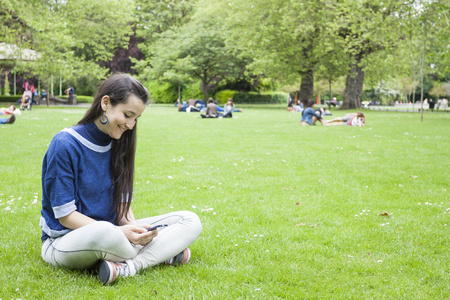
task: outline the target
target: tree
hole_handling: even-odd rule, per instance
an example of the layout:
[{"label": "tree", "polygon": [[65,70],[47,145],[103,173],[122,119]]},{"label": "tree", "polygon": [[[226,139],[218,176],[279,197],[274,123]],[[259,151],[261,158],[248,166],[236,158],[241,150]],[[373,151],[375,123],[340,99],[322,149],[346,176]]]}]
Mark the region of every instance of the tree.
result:
[{"label": "tree", "polygon": [[314,86],[314,75],[321,58],[325,53],[334,51],[334,37],[330,35],[329,24],[333,18],[333,1],[322,0],[306,1],[280,1],[272,0],[250,1],[224,0],[219,3],[222,12],[227,11],[227,23],[230,33],[228,42],[232,43],[251,57],[254,61],[249,67],[256,72],[287,81],[301,77],[300,92],[300,98],[303,103],[313,98]]},{"label": "tree", "polygon": [[185,74],[180,74],[173,70],[169,70],[164,66],[159,67],[157,71],[154,67],[159,65],[158,60],[162,56],[158,52],[159,48],[158,45],[169,43],[165,39],[167,32],[170,36],[179,31],[180,27],[189,22],[195,11],[196,0],[184,0],[180,1],[166,0],[153,1],[137,0],[135,12],[136,16],[136,36],[139,41],[138,47],[144,55],[144,58],[131,60],[135,63],[135,68],[139,73],[141,80],[150,81],[148,80],[156,79],[170,82],[178,87],[178,97],[181,98],[181,86],[192,83],[192,79]]},{"label": "tree", "polygon": [[140,41],[139,46],[146,59],[133,60],[136,64],[136,68],[144,79],[150,79],[151,75],[154,62],[156,54],[155,47],[159,40],[164,38],[166,32],[176,32],[182,26],[190,21],[192,16],[195,12],[194,8],[197,0],[184,0],[180,1],[166,0],[151,1],[141,0],[136,0],[136,7],[135,11],[136,19],[136,36]]},{"label": "tree", "polygon": [[342,47],[338,42],[339,41],[333,40],[336,42],[334,45],[330,45],[330,50],[321,57],[317,67],[316,75],[315,79],[320,81],[325,79],[328,84],[328,89],[330,100],[333,98],[333,89],[332,91],[333,82],[340,80],[347,74],[347,69],[348,61]]},{"label": "tree", "polygon": [[113,73],[117,72],[126,73],[130,74],[137,75],[138,72],[135,68],[135,62],[146,59],[143,53],[139,48],[139,43],[144,40],[136,38],[135,31],[130,37],[127,47],[122,47],[116,50],[113,57],[109,61],[99,62],[100,65],[109,69]]},{"label": "tree", "polygon": [[364,70],[368,58],[375,53],[392,49],[399,38],[399,28],[401,21],[404,2],[399,0],[382,1],[376,0],[353,1],[343,0],[337,2],[338,16],[335,27],[336,33],[343,41],[349,60],[348,72],[346,80],[346,88],[344,92],[342,109],[360,108],[365,73]]},{"label": "tree", "polygon": [[420,76],[421,121],[423,121],[423,104],[424,94],[425,76],[431,69],[435,73],[442,74],[449,71],[450,58],[450,54],[448,50],[448,37],[450,33],[450,23],[448,17],[450,13],[450,4],[441,2],[436,0],[427,1],[419,1],[418,5],[414,6],[413,15],[408,25],[414,30],[410,37],[412,47],[409,48],[413,57],[418,57],[419,72]]},{"label": "tree", "polygon": [[15,44],[20,48],[29,48],[39,52],[39,58],[35,64],[22,64],[18,61],[15,65],[15,70],[27,70],[42,77],[57,74],[67,78],[88,74],[93,77],[100,78],[105,76],[106,70],[100,67],[97,62],[101,60],[107,60],[111,58],[116,48],[127,44],[133,17],[133,0],[107,0],[103,1],[75,0],[60,1],[46,0],[5,0],[0,3],[1,10],[0,17],[0,26],[2,30],[1,39],[6,42]]},{"label": "tree", "polygon": [[157,58],[153,66],[156,77],[160,76],[170,79],[174,79],[183,80],[187,76],[201,80],[200,87],[203,93],[203,97],[206,102],[208,95],[208,85],[214,81],[218,82],[230,76],[234,76],[241,73],[239,69],[243,63],[234,53],[232,49],[227,48],[223,32],[219,22],[216,20],[198,22],[194,21],[187,24],[176,32],[170,31],[166,32],[165,37],[157,45]]},{"label": "tree", "polygon": [[438,101],[440,97],[445,95],[446,94],[445,85],[441,83],[436,82],[433,84],[433,88],[429,91],[429,94],[435,97]]}]

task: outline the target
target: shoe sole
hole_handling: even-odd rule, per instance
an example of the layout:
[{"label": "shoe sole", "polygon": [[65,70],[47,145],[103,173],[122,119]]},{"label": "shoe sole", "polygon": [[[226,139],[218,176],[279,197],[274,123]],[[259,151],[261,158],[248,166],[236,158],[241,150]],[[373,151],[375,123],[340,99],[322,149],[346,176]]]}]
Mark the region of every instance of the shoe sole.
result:
[{"label": "shoe sole", "polygon": [[110,265],[107,261],[103,261],[100,263],[99,272],[99,278],[101,282],[105,285],[106,285],[113,282],[114,280],[113,271],[112,273]]},{"label": "shoe sole", "polygon": [[179,264],[182,265],[187,264],[190,260],[191,256],[191,252],[189,248],[186,248],[183,252],[183,258]]}]

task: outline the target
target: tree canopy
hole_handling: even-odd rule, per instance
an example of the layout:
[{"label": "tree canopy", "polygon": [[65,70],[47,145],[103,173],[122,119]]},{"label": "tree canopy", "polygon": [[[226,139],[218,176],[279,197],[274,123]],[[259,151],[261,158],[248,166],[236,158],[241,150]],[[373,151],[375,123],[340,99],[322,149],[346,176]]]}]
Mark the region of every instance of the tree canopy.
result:
[{"label": "tree canopy", "polygon": [[450,79],[450,3],[437,0],[359,0],[289,0],[285,1],[269,0],[180,0],[159,0],[155,1],[133,0],[2,0],[0,4],[0,41],[38,52],[40,57],[32,66],[18,61],[14,64],[14,70],[32,71],[40,76],[56,73],[69,78],[86,77],[103,78],[113,71],[131,71],[145,81],[163,81],[176,85],[198,82],[204,98],[212,94],[212,88],[225,83],[253,78],[266,78],[281,85],[299,84],[300,98],[303,102],[313,98],[314,91],[324,90],[323,84],[315,88],[319,80],[326,82],[331,90],[332,83],[340,81],[346,86],[343,95],[344,108],[358,108],[361,104],[364,86],[375,88],[381,82],[391,81],[402,87],[400,93],[416,96],[418,86],[423,87],[426,74],[435,73],[433,81],[444,84]]}]

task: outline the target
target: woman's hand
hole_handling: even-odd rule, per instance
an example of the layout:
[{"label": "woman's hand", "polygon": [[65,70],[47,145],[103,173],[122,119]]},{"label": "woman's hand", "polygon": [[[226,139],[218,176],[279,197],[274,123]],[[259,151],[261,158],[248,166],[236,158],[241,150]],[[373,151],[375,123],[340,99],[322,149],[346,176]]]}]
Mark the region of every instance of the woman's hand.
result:
[{"label": "woman's hand", "polygon": [[150,228],[150,225],[146,224],[141,224],[143,225],[127,225],[119,226],[119,227],[127,238],[132,244],[145,246],[153,240],[153,238],[157,236],[157,230],[149,231],[148,232],[148,228]]}]

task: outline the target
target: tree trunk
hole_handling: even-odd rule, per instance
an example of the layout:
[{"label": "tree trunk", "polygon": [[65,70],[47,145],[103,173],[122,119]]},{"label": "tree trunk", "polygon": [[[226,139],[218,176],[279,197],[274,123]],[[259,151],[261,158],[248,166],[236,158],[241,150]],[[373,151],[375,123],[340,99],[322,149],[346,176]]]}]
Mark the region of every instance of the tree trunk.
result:
[{"label": "tree trunk", "polygon": [[300,72],[301,78],[300,93],[299,98],[304,105],[305,105],[308,100],[312,100],[314,91],[314,70],[311,68],[303,72]]},{"label": "tree trunk", "polygon": [[205,103],[207,103],[208,97],[207,87],[208,83],[206,81],[202,80],[201,85],[200,83],[204,99],[203,99]]},{"label": "tree trunk", "polygon": [[332,87],[331,89],[332,82],[330,78],[329,81],[329,87],[330,97],[330,101],[331,101],[333,97],[332,96]]},{"label": "tree trunk", "polygon": [[359,57],[355,63],[350,65],[350,72],[346,79],[346,85],[343,97],[343,104],[341,109],[353,109],[360,108],[361,106],[362,91],[363,89],[364,75],[363,68],[358,65],[361,60]]}]

